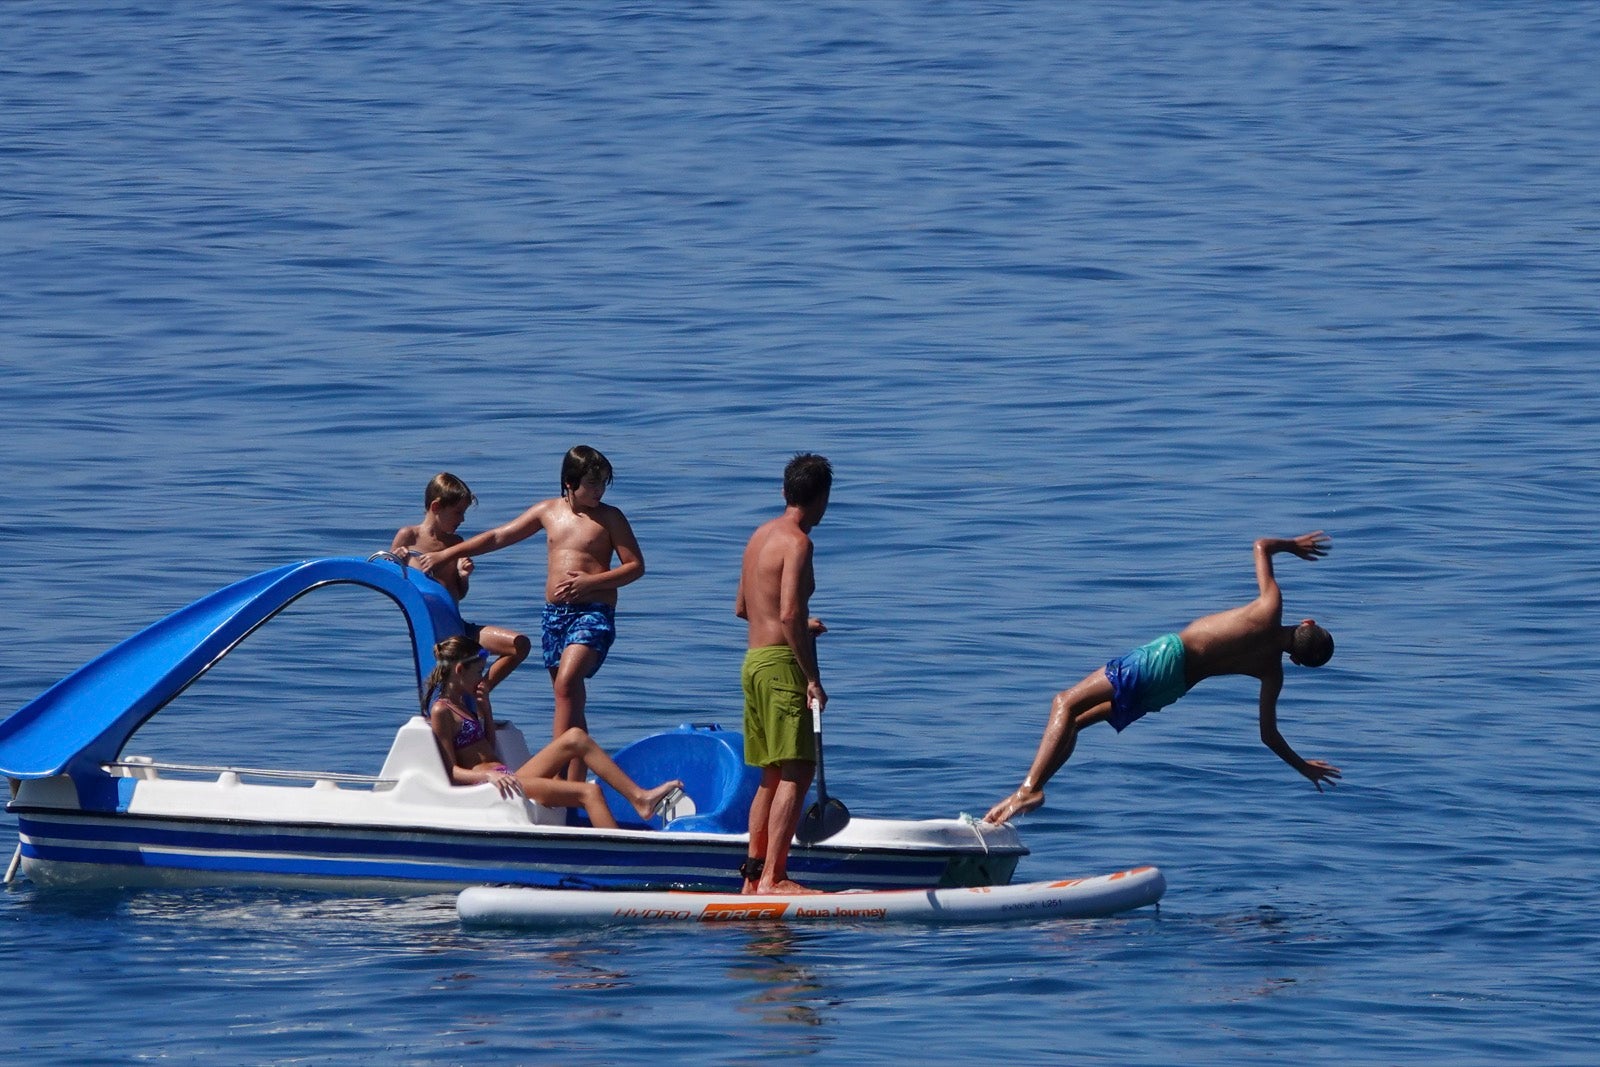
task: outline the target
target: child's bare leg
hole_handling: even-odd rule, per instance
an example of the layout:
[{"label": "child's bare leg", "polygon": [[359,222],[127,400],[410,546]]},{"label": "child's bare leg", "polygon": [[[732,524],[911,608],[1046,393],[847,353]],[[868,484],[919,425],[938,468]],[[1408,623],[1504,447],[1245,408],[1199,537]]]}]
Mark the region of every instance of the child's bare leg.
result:
[{"label": "child's bare leg", "polygon": [[531,652],[531,642],[529,637],[500,626],[484,626],[479,629],[478,641],[481,646],[497,657],[490,666],[485,681],[485,691],[491,691],[524,661]]},{"label": "child's bare leg", "polygon": [[566,781],[565,772],[569,764],[575,760],[581,762],[585,743],[593,743],[586,732],[574,727],[564,732],[534,755],[517,772],[519,778],[525,776]]},{"label": "child's bare leg", "polygon": [[1085,726],[1104,720],[1111,712],[1111,687],[1102,668],[1085,678],[1072,689],[1058,693],[1053,700],[1048,721],[1029,772],[1023,783],[1012,795],[993,807],[985,817],[987,823],[1001,824],[1018,815],[1032,812],[1044,803],[1043,787],[1065,763],[1074,752],[1078,732]]},{"label": "child's bare leg", "polygon": [[[570,644],[564,649],[558,666],[551,669],[554,698],[553,727],[552,736],[558,738],[574,727],[587,731],[586,710],[586,679],[593,671],[600,654],[595,648],[578,644]],[[586,775],[582,761],[575,760],[568,766],[565,776],[572,781],[582,781]]]},{"label": "child's bare leg", "polygon": [[591,825],[597,828],[614,829],[618,826],[597,784],[585,782],[575,783],[561,779],[529,775],[525,773],[534,761],[530,760],[517,774],[526,795],[542,804],[553,807],[582,807],[588,815]]},{"label": "child's bare leg", "polygon": [[486,686],[490,690],[501,683],[526,660],[532,650],[531,639],[518,632],[502,626],[481,626],[479,630],[479,644],[495,657],[485,675]]},{"label": "child's bare leg", "polygon": [[648,789],[642,788],[623,772],[584,730],[572,727],[526,763],[518,773],[520,779],[525,774],[537,778],[557,775],[574,762],[589,769],[626,799],[641,818],[649,818],[654,812],[656,804],[674,789],[682,786],[681,780],[672,780]]},{"label": "child's bare leg", "polygon": [[669,780],[647,789],[634,782],[588,735],[583,734],[584,742],[580,758],[582,763],[629,801],[640,818],[648,819],[654,812],[656,805],[671,792],[682,787],[683,783],[678,779]]}]

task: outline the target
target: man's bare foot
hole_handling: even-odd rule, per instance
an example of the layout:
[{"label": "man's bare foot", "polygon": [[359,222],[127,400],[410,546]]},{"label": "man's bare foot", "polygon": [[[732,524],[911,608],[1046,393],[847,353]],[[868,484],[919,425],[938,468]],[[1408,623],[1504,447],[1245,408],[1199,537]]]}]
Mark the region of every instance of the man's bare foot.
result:
[{"label": "man's bare foot", "polygon": [[817,895],[825,891],[804,887],[791,880],[785,878],[769,883],[762,883],[758,890],[759,895]]},{"label": "man's bare foot", "polygon": [[1035,788],[1031,789],[1025,787],[1019,789],[1003,801],[992,808],[984,818],[985,822],[998,825],[1005,823],[1015,816],[1025,814],[1038,808],[1043,804],[1045,797],[1043,791]]},{"label": "man's bare foot", "polygon": [[666,797],[675,790],[681,789],[683,782],[679,780],[673,780],[661,784],[647,791],[642,791],[638,799],[633,801],[633,805],[638,815],[643,819],[648,819],[656,814],[657,808]]}]

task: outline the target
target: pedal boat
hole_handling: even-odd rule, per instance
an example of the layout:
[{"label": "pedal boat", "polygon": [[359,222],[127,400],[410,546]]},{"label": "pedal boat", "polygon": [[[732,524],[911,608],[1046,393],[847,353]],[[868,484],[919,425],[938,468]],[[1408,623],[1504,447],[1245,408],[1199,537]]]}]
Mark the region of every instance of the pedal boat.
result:
[{"label": "pedal boat", "polygon": [[[10,869],[43,886],[292,885],[343,891],[429,892],[483,883],[557,888],[734,891],[747,848],[746,817],[760,774],[743,763],[741,734],[710,724],[688,724],[645,737],[611,754],[635,781],[684,780],[686,800],[645,820],[607,786],[606,795],[620,828],[597,829],[579,812],[502,798],[493,787],[452,785],[426,722],[412,709],[397,709],[399,724],[387,757],[373,776],[243,767],[176,764],[122,751],[136,730],[264,623],[301,597],[335,584],[364,587],[395,602],[404,613],[420,690],[436,641],[461,632],[464,624],[445,589],[382,552],[371,558],[317,558],[262,572],[200,599],[106,651],[0,722],[0,773],[10,778],[20,841]],[[789,869],[800,882],[827,890],[1007,885],[1025,849],[1014,828],[955,818],[903,820],[857,816],[828,840],[796,844]],[[501,760],[515,767],[528,757],[526,740],[514,726],[499,731]]]}]

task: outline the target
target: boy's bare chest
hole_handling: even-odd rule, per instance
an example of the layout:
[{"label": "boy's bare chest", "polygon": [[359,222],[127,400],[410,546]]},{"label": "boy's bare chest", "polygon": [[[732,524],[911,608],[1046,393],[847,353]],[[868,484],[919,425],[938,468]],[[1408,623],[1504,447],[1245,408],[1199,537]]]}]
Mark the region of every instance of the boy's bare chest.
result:
[{"label": "boy's bare chest", "polygon": [[602,560],[609,560],[613,547],[612,537],[608,528],[594,517],[580,512],[571,512],[547,524],[547,535],[551,551],[578,552],[590,555]]},{"label": "boy's bare chest", "polygon": [[432,552],[441,550],[454,546],[464,539],[458,535],[443,535],[427,531],[419,528],[412,546],[416,550],[422,552]]}]

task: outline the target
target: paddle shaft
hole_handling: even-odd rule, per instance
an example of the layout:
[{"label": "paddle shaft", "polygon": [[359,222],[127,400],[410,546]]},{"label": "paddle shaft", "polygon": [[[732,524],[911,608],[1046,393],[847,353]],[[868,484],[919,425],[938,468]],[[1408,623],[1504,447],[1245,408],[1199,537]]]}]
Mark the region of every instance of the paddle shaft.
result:
[{"label": "paddle shaft", "polygon": [[828,800],[825,782],[822,733],[821,706],[819,701],[813,700],[811,706],[816,743],[817,767],[817,806],[825,806]]},{"label": "paddle shaft", "polygon": [[[826,790],[823,757],[822,726],[821,716],[822,712],[821,701],[813,697],[809,704],[812,714],[817,754],[817,806],[819,810],[826,807],[828,799]],[[813,661],[817,660],[817,633],[808,631],[811,641]]]}]

